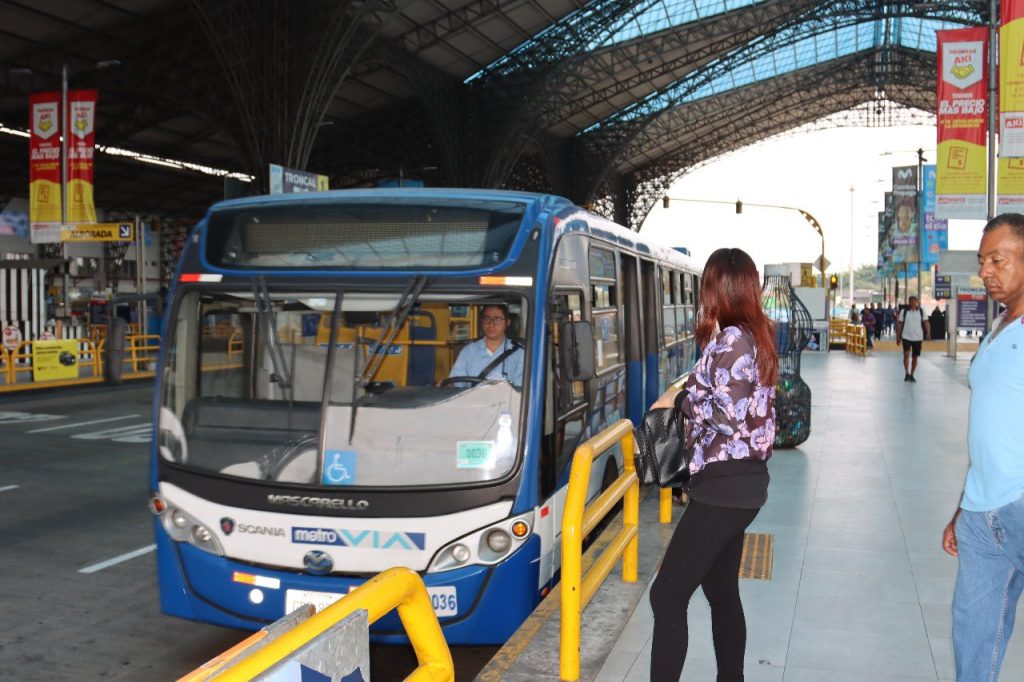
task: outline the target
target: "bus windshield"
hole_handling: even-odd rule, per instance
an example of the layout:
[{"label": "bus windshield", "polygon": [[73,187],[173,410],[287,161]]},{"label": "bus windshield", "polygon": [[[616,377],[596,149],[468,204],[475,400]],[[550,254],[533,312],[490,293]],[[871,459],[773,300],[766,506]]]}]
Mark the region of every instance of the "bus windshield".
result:
[{"label": "bus windshield", "polygon": [[[336,486],[443,486],[501,479],[515,468],[520,428],[522,379],[492,374],[453,382],[445,381],[462,347],[480,335],[480,309],[496,302],[476,294],[438,294],[426,289],[413,298],[399,292],[286,291],[261,284],[248,291],[192,290],[183,294],[168,330],[169,353],[163,380],[158,439],[160,457],[193,469],[248,479],[328,488]],[[521,300],[501,300],[518,322],[524,307]],[[401,326],[389,334],[391,322],[401,319]]]}]

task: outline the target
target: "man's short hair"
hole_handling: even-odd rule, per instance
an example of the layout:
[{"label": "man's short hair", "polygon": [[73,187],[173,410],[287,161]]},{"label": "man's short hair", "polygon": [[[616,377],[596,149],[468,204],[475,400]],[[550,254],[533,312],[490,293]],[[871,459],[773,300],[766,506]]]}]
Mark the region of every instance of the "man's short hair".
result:
[{"label": "man's short hair", "polygon": [[1005,213],[992,218],[984,227],[983,232],[988,232],[1001,226],[1005,225],[1009,227],[1016,238],[1024,243],[1024,215],[1017,213]]},{"label": "man's short hair", "polygon": [[503,316],[506,320],[510,320],[510,313],[507,305],[502,303],[487,303],[480,306],[480,312],[483,313],[484,309],[489,308],[499,308],[502,312]]}]

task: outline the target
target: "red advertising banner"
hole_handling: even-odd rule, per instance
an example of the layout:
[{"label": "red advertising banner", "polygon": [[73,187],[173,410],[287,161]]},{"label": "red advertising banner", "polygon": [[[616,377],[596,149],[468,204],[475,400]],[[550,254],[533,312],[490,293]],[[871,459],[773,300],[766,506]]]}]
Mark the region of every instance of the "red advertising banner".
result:
[{"label": "red advertising banner", "polygon": [[30,137],[29,144],[30,161],[29,178],[29,192],[30,196],[29,223],[61,223],[60,120],[60,92],[31,94],[29,98]]},{"label": "red advertising banner", "polygon": [[938,45],[937,113],[938,151],[936,186],[937,191],[935,218],[985,219],[987,215],[987,165],[986,142],[987,130],[986,79],[988,46],[986,27],[972,27],[961,29],[937,31]]},{"label": "red advertising banner", "polygon": [[1024,208],[1024,0],[1003,0],[1000,4],[1001,25],[999,33],[1000,67],[999,72],[1000,88],[999,92],[1000,114],[997,212],[1021,212]]},{"label": "red advertising banner", "polygon": [[96,214],[93,196],[94,180],[95,120],[97,101],[97,90],[78,90],[68,92],[68,117],[70,132],[68,140],[68,155],[67,222],[72,224],[79,223],[96,223]]}]

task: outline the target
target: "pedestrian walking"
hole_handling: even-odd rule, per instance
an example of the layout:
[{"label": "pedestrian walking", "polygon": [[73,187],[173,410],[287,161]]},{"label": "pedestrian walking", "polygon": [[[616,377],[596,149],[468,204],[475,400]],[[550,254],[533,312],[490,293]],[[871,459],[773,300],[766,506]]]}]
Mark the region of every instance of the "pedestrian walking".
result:
[{"label": "pedestrian walking", "polygon": [[918,304],[917,296],[909,296],[907,307],[900,312],[896,328],[896,338],[898,344],[902,343],[904,357],[903,362],[905,370],[904,382],[916,382],[915,374],[924,339],[926,338],[929,324]]},{"label": "pedestrian walking", "polygon": [[997,216],[984,227],[979,254],[979,274],[989,295],[1007,308],[993,323],[992,330],[981,341],[968,373],[971,392],[967,434],[969,465],[959,507],[943,533],[943,549],[958,559],[958,571],[954,589],[952,633],[957,682],[997,681],[1013,628],[1016,608],[1024,587],[1024,440],[1020,436],[1021,406],[1024,402],[1024,214],[1009,213]]},{"label": "pedestrian walking", "polygon": [[[687,488],[689,504],[675,531],[649,595],[654,616],[650,677],[654,682],[678,682],[685,661],[688,643],[687,606],[698,586],[709,599],[719,682],[743,681],[746,627],[739,591],[738,574],[745,531],[767,499],[769,476],[766,462],[772,453],[775,430],[775,385],[778,372],[772,324],[760,306],[761,287],[756,267],[750,256],[738,248],[716,250],[706,262],[701,282],[699,320],[695,335],[703,352],[686,382],[681,408],[687,419],[686,445],[694,449]],[[653,407],[673,407],[676,391],[670,391],[660,397]]]},{"label": "pedestrian walking", "polygon": [[868,348],[873,348],[874,331],[876,323],[876,319],[871,308],[866,305],[861,313],[861,322],[865,328],[865,333],[867,345]]}]

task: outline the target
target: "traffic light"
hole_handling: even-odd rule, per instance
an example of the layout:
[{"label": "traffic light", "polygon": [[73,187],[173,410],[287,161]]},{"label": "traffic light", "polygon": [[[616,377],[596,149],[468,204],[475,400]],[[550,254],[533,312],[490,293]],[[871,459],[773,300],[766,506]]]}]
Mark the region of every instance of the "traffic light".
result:
[{"label": "traffic light", "polygon": [[735,210],[736,214],[742,214],[742,202],[738,199],[735,204]]},{"label": "traffic light", "polygon": [[831,274],[829,280],[829,286],[831,290],[836,290],[839,285],[839,278],[837,274]]}]

